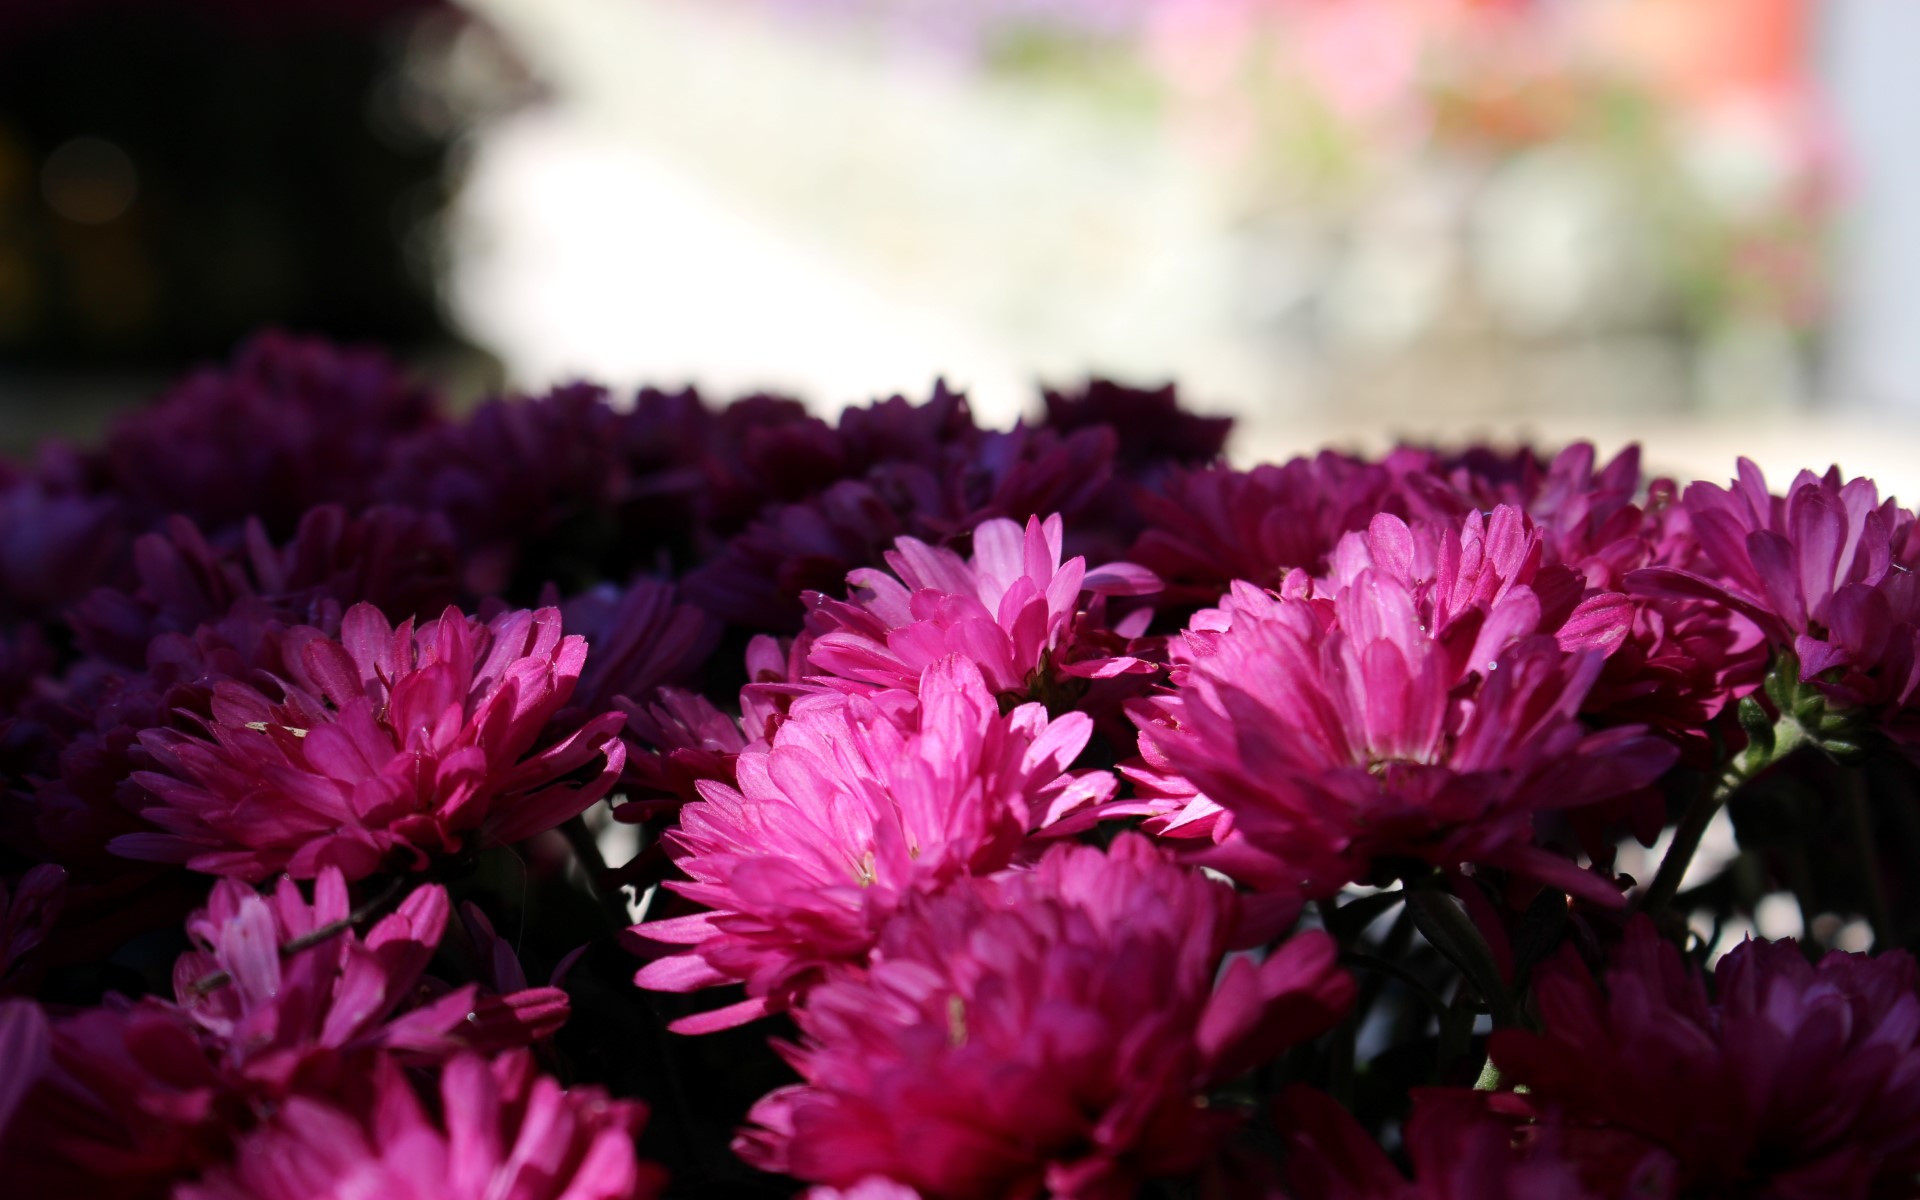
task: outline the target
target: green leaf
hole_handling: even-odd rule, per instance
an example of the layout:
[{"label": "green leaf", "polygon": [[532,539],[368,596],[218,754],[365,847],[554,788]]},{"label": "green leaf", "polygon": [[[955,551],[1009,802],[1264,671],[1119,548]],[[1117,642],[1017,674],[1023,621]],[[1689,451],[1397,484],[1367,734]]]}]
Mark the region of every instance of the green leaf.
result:
[{"label": "green leaf", "polygon": [[1416,928],[1437,951],[1458,969],[1492,1014],[1497,1024],[1512,1024],[1513,1006],[1492,951],[1463,909],[1450,895],[1436,890],[1419,889],[1408,892],[1408,903]]}]

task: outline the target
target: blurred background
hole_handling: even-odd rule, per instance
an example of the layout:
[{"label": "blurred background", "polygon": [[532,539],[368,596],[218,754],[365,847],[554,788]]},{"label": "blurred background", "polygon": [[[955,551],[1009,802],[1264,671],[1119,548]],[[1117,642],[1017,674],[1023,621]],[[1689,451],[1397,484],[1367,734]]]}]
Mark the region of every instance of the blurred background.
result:
[{"label": "blurred background", "polygon": [[1837,459],[1913,501],[1920,489],[1920,336],[1908,328],[1909,279],[1920,278],[1920,5],[1902,0],[479,0],[461,6],[425,0],[0,0],[0,449],[17,454],[50,430],[84,437],[108,414],[265,324],[381,343],[466,396],[577,379],[798,393],[824,412],[896,392],[923,396],[941,374],[1000,424],[1038,407],[1038,385],[1100,373],[1143,384],[1176,379],[1192,405],[1241,418],[1234,456],[1248,462],[1334,443],[1372,449],[1394,437],[1644,441],[1657,468],[1724,479],[1740,451],[1774,472]]}]

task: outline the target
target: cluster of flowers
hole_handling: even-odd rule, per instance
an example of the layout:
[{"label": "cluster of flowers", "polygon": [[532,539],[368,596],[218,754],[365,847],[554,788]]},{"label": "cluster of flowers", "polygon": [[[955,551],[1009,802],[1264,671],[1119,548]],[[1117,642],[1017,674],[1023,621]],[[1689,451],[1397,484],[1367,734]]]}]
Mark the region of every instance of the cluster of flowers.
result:
[{"label": "cluster of flowers", "polygon": [[[1899,1196],[1920,1188],[1920,972],[1903,949],[1920,931],[1920,890],[1906,885],[1920,747],[1920,544],[1913,516],[1863,481],[1802,473],[1781,496],[1747,463],[1731,487],[1643,479],[1636,454],[1398,450],[1377,461],[1334,453],[1241,471],[1220,464],[1227,423],[1182,412],[1172,395],[1094,382],[1008,433],[979,430],[958,394],[849,409],[832,425],[775,396],[709,409],[692,393],[643,392],[629,405],[587,386],[485,404],[461,418],[376,356],[270,335],[116,423],[98,451],[53,447],[0,476],[0,1176],[17,1196],[617,1198],[661,1193],[886,1197],[1131,1196],[1144,1189],[1321,1200],[1398,1197]],[[1743,941],[1705,970],[1727,920],[1786,888],[1808,909],[1866,913],[1877,956],[1788,939]],[[1684,878],[1705,829],[1725,810],[1740,828],[1741,868],[1701,882]],[[1651,880],[1622,872],[1619,848],[1668,843]]]}]

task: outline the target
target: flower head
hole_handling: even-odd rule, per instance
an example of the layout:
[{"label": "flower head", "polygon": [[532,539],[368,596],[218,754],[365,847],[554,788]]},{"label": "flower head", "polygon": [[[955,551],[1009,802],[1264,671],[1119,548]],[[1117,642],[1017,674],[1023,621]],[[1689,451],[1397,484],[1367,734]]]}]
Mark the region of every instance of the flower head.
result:
[{"label": "flower head", "polygon": [[1677,1195],[1674,1162],[1664,1151],[1625,1132],[1532,1127],[1492,1111],[1486,1093],[1435,1088],[1417,1089],[1403,1139],[1414,1177],[1409,1181],[1358,1123],[1329,1097],[1297,1085],[1282,1095],[1278,1105],[1279,1123],[1289,1142],[1287,1169],[1289,1195],[1299,1200],[1673,1200]]},{"label": "flower head", "polygon": [[229,369],[208,369],[190,377],[151,406],[119,418],[108,436],[106,455],[113,481],[124,494],[147,507],[153,524],[168,514],[183,514],[209,530],[231,530],[251,515],[259,518],[272,536],[287,536],[309,507],[328,502],[363,505],[398,436],[430,428],[440,420],[438,396],[407,381],[385,357],[365,351],[340,349],[323,342],[268,332],[239,349]]},{"label": "flower head", "polygon": [[830,971],[864,962],[882,925],[908,897],[970,873],[990,872],[1011,863],[1030,832],[1107,798],[1115,783],[1107,773],[1067,771],[1092,731],[1088,717],[1074,713],[1049,722],[1041,706],[1029,703],[1003,715],[976,666],[956,656],[932,665],[917,691],[814,697],[798,704],[766,749],[749,749],[735,760],[738,788],[706,780],[667,840],[677,863],[691,878],[666,885],[712,911],[635,926],[647,938],[691,947],[647,966],[636,977],[640,986],[678,992],[743,981],[748,1000],[674,1025],[688,1033],[726,1027],[786,1006]]},{"label": "flower head", "polygon": [[1196,1103],[1208,1090],[1331,1026],[1354,997],[1351,979],[1336,967],[1333,941],[1320,932],[1295,936],[1257,965],[1246,958],[1219,972],[1237,918],[1234,892],[1166,859],[1144,839],[1128,833],[1106,852],[1078,845],[1056,845],[1033,869],[966,881],[914,903],[887,927],[870,970],[821,984],[796,1014],[804,1039],[786,1052],[804,1081],[761,1100],[737,1148],[756,1165],[847,1189],[877,1175],[946,1198],[1022,1195],[1126,1195],[1148,1177],[1192,1173],[1237,1124],[1233,1111]]},{"label": "flower head", "polygon": [[1570,947],[1535,974],[1542,1033],[1505,1030],[1494,1034],[1490,1052],[1506,1078],[1527,1088],[1527,1101],[1557,1112],[1564,1122],[1628,1131],[1665,1148],[1680,1162],[1682,1193],[1771,1196],[1868,1195],[1878,1185],[1909,1183],[1920,1168],[1920,973],[1909,955],[1894,951],[1875,958],[1833,951],[1813,965],[1792,941],[1744,943],[1720,960],[1711,997],[1705,982],[1644,918],[1630,924],[1603,981],[1594,978]]},{"label": "flower head", "polygon": [[1701,482],[1688,487],[1684,501],[1704,564],[1658,565],[1632,573],[1627,584],[1642,593],[1712,600],[1756,624],[1775,648],[1796,655],[1801,681],[1811,683],[1842,708],[1880,709],[1883,727],[1903,744],[1920,744],[1910,710],[1920,692],[1920,584],[1913,573],[1920,560],[1914,516],[1890,500],[1882,502],[1871,479],[1842,480],[1837,467],[1821,477],[1802,471],[1784,498],[1771,496],[1760,469],[1742,458],[1739,477],[1728,489]]},{"label": "flower head", "polygon": [[175,1200],[339,1200],[375,1196],[388,1200],[637,1200],[658,1194],[664,1173],[635,1157],[633,1138],[647,1115],[643,1104],[612,1099],[593,1086],[567,1090],[538,1071],[524,1050],[489,1060],[471,1054],[453,1060],[441,1072],[434,1105],[424,1104],[404,1072],[389,1059],[381,1059],[368,1082],[368,1095],[353,1100],[297,1097],[234,1147],[231,1160],[174,1189]]},{"label": "flower head", "polygon": [[339,870],[326,869],[316,881],[311,903],[286,876],[268,897],[233,879],[217,882],[205,908],[193,914],[185,925],[195,948],[178,958],[173,971],[177,1004],[202,1031],[217,1060],[242,1089],[278,1097],[299,1089],[303,1072],[332,1069],[341,1056],[368,1049],[400,1050],[415,1060],[433,1061],[474,1045],[476,1032],[513,1030],[513,1012],[539,1010],[538,1020],[499,1040],[522,1045],[554,1032],[566,1018],[565,996],[554,989],[521,989],[504,1000],[465,986],[423,1003],[422,977],[446,929],[450,910],[444,888],[422,886],[362,938],[352,930],[345,883]]},{"label": "flower head", "polygon": [[[543,732],[572,692],[587,651],[581,638],[563,635],[556,610],[508,612],[485,624],[452,610],[417,628],[408,620],[395,628],[371,605],[357,605],[346,614],[338,640],[309,627],[284,632],[285,675],[269,681],[217,683],[209,715],[198,731],[150,729],[139,740],[156,765],[135,778],[151,799],[142,815],[165,832],[122,835],[110,847],[126,857],[184,863],[195,870],[258,881],[282,869],[308,879],[330,864],[357,880],[393,863],[414,867],[478,844],[514,842],[557,825],[605,794],[624,764],[617,712],[594,718],[557,743],[539,747]],[[575,786],[566,778],[603,755],[607,764],[591,782]]]},{"label": "flower head", "polygon": [[1199,616],[1176,655],[1173,692],[1138,706],[1134,715],[1154,759],[1227,815],[1214,838],[1233,841],[1230,871],[1247,880],[1321,893],[1369,876],[1377,863],[1411,859],[1449,868],[1465,862],[1508,868],[1605,902],[1619,902],[1612,887],[1533,845],[1532,814],[1543,809],[1573,807],[1634,791],[1656,779],[1674,759],[1672,748],[1629,727],[1589,735],[1576,714],[1603,661],[1596,648],[1566,649],[1552,636],[1536,632],[1539,604],[1509,593],[1512,604],[1473,609],[1473,620],[1438,624],[1447,610],[1408,585],[1401,571],[1368,566],[1354,574],[1331,600],[1316,598],[1310,583],[1296,576],[1279,597],[1239,583],[1222,609]]},{"label": "flower head", "polygon": [[1154,670],[1152,665],[1135,659],[1076,655],[1072,636],[1082,593],[1132,595],[1155,591],[1158,579],[1133,564],[1115,563],[1089,570],[1083,558],[1062,559],[1063,522],[1057,516],[1028,519],[1024,531],[1013,520],[988,520],[974,529],[972,558],[902,537],[884,557],[892,572],[868,568],[850,573],[851,596],[846,602],[812,594],[810,664],[852,688],[914,687],[928,665],[955,653],[975,661],[994,693],[1025,696],[1051,672],[1085,678]]}]

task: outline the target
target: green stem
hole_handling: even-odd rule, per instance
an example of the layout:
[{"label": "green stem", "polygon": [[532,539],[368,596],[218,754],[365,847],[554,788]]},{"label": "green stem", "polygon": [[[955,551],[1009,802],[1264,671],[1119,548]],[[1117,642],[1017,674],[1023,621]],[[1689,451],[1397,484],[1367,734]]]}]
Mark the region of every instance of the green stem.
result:
[{"label": "green stem", "polygon": [[1765,768],[1787,757],[1810,740],[1804,728],[1790,716],[1783,713],[1775,722],[1770,746],[1763,747],[1756,740],[1729,762],[1713,789],[1698,792],[1681,822],[1649,888],[1640,901],[1641,910],[1655,917],[1663,913],[1674,899],[1709,824],[1728,800]]}]

